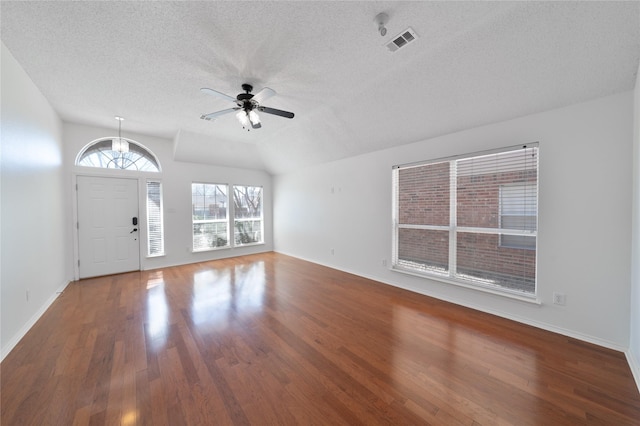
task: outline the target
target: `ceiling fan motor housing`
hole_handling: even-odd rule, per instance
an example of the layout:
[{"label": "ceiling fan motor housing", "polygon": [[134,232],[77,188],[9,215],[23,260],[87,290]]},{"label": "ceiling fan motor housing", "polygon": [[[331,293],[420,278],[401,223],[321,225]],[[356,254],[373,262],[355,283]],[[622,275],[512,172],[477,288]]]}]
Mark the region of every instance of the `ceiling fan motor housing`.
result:
[{"label": "ceiling fan motor housing", "polygon": [[241,108],[248,112],[249,111],[253,110],[257,105],[255,102],[248,100],[244,100],[241,105],[240,104]]},{"label": "ceiling fan motor housing", "polygon": [[242,93],[238,94],[236,98],[238,102],[238,106],[248,112],[254,109],[256,105],[256,102],[250,100],[255,96],[250,93],[253,89],[252,85],[246,83],[242,85],[242,89],[247,93]]},{"label": "ceiling fan motor housing", "polygon": [[247,101],[253,98],[254,95],[249,93],[242,93],[237,95],[237,100],[240,101]]}]

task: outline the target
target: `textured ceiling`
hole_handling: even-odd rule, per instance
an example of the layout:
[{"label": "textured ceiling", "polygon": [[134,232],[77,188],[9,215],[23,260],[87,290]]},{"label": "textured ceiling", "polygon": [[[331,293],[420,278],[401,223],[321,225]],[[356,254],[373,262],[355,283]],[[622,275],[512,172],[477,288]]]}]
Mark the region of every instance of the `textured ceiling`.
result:
[{"label": "textured ceiling", "polygon": [[[261,169],[275,174],[314,164],[386,148],[632,89],[640,55],[640,2],[75,2],[0,2],[1,39],[65,121],[117,129],[116,115],[124,116],[123,135],[128,131],[163,137],[173,141],[176,160]],[[213,121],[200,120],[200,115],[234,106],[230,102],[200,93],[199,89],[207,86],[235,97],[244,82],[273,89],[278,93],[263,104],[296,113],[294,120],[262,114],[263,128],[245,132],[232,114]],[[393,54],[383,45],[409,26],[420,38]],[[389,14],[387,37],[381,37],[373,20],[380,11]]]}]

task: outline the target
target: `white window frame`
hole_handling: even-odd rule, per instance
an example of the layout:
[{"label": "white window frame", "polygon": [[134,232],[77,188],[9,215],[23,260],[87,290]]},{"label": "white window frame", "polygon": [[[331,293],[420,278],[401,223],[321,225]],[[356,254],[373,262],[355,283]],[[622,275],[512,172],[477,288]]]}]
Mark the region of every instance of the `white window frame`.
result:
[{"label": "white window frame", "polygon": [[[191,228],[192,240],[192,252],[200,252],[225,249],[231,248],[233,243],[230,239],[230,220],[231,216],[229,198],[229,193],[230,185],[220,183],[198,182],[192,182],[191,186],[192,208],[193,208],[193,189],[194,185],[204,185],[222,187],[226,188],[227,196],[226,219],[193,219],[193,209],[192,211],[192,224]],[[194,231],[195,225],[210,224],[216,224],[218,223],[222,223],[226,224],[226,244],[222,246],[217,246],[203,248],[201,247],[196,247],[195,242],[195,236]]]},{"label": "white window frame", "polygon": [[[457,161],[485,155],[503,153],[524,148],[535,148],[535,166],[538,171],[538,143],[532,143],[524,146],[511,147],[476,153],[396,166],[393,169],[393,241],[392,264],[390,268],[394,271],[415,275],[504,296],[535,303],[540,303],[537,297],[537,272],[536,272],[533,292],[524,292],[485,283],[480,279],[461,279],[457,274],[457,234],[464,232],[479,234],[511,235],[536,237],[536,264],[537,262],[537,224],[535,230],[522,230],[504,229],[499,226],[495,228],[466,227],[457,225]],[[398,175],[401,168],[424,166],[444,162],[449,162],[449,224],[445,226],[435,225],[403,224],[399,223],[399,190]],[[419,229],[435,231],[447,231],[449,236],[448,253],[448,269],[440,271],[427,265],[422,269],[418,266],[408,266],[399,261],[399,229]],[[539,175],[536,177],[536,193],[538,187]],[[536,194],[536,223],[537,221],[537,202],[538,198]],[[502,212],[501,206],[498,214]]]},{"label": "white window frame", "polygon": [[[124,170],[158,173],[162,172],[160,163],[153,152],[138,142],[131,139],[114,137],[107,137],[95,140],[84,146],[76,156],[75,165],[82,167],[87,167],[107,169]],[[117,145],[124,146],[125,144],[127,148],[124,152],[114,151],[113,147]]]},{"label": "white window frame", "polygon": [[[234,235],[233,242],[234,246],[247,246],[264,244],[264,189],[262,186],[250,185],[233,185],[232,187],[234,203],[233,213]],[[238,218],[236,200],[236,188],[258,188],[260,191],[260,216],[258,217]],[[238,227],[237,222],[253,222],[258,220],[260,223],[260,227],[259,231],[252,231],[254,233],[259,232],[259,240],[245,243],[239,242],[237,236],[236,231]]]}]

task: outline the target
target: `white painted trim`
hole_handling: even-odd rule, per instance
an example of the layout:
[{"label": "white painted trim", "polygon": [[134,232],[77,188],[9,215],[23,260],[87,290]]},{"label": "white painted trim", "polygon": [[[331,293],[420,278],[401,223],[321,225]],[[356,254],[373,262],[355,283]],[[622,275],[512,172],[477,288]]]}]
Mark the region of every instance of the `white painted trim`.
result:
[{"label": "white painted trim", "polygon": [[[616,343],[596,337],[576,332],[549,324],[531,320],[526,318],[516,316],[503,312],[497,310],[489,309],[475,305],[461,302],[450,298],[433,295],[421,290],[405,286],[399,285],[398,283],[387,281],[381,278],[368,275],[346,269],[342,269],[335,266],[308,259],[282,251],[273,249],[275,252],[324,266],[385,284],[444,301],[510,320],[569,337],[610,349],[625,353],[628,349]],[[517,301],[520,299],[513,299]]]},{"label": "white painted trim", "polygon": [[634,354],[631,348],[624,352],[628,362],[628,363],[636,383],[639,393],[640,391],[640,357],[636,356],[639,354]]},{"label": "white painted trim", "polygon": [[1,356],[0,361],[2,361],[15,347],[46,311],[71,282],[72,281],[67,281],[60,286],[39,309],[8,342],[1,350]]},{"label": "white painted trim", "polygon": [[74,275],[73,278],[75,281],[79,280],[79,250],[78,209],[78,174],[73,172],[72,177],[72,228],[73,250],[73,271]]}]

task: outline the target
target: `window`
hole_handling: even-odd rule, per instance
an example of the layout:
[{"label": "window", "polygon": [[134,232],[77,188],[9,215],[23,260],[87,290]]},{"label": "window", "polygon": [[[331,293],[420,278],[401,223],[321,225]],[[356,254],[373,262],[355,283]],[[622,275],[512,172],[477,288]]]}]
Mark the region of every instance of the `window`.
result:
[{"label": "window", "polygon": [[234,239],[235,245],[243,245],[263,242],[263,228],[262,187],[248,186],[233,186],[234,208]]},{"label": "window", "polygon": [[[192,183],[192,201],[193,251],[200,251],[221,248],[263,243],[263,187],[251,186],[232,186],[233,205],[229,206],[228,191],[228,185],[198,183]],[[233,239],[230,241],[230,218],[233,218]]]},{"label": "window", "polygon": [[228,186],[217,184],[192,183],[192,215],[193,251],[200,251],[229,246],[228,212]]},{"label": "window", "polygon": [[148,256],[160,256],[164,255],[164,243],[163,220],[162,191],[162,184],[158,181],[147,181],[146,185],[147,189],[147,236]]},{"label": "window", "polygon": [[132,140],[121,138],[105,138],[93,142],[86,146],[78,155],[76,159],[76,165],[81,166],[114,169],[155,172],[159,172],[160,168],[159,163],[153,154],[143,146]]},{"label": "window", "polygon": [[393,171],[394,207],[394,238],[393,269],[479,287],[527,296],[534,296],[536,291],[537,190],[538,170],[538,151],[537,144],[527,146],[395,167]]}]

